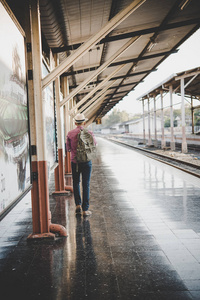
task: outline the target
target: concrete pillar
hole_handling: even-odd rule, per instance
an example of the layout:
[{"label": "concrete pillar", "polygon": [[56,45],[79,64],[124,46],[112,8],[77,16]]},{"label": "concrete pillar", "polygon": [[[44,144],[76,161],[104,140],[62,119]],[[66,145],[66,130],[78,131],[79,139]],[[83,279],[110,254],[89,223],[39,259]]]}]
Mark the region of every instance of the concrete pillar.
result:
[{"label": "concrete pillar", "polygon": [[163,105],[163,92],[161,89],[160,93],[161,99],[161,147],[162,149],[165,148],[166,144],[165,140],[164,127],[164,120]]},{"label": "concrete pillar", "polygon": [[145,127],[145,115],[144,102],[144,98],[142,101],[143,116],[143,144],[146,144]]},{"label": "concrete pillar", "polygon": [[150,100],[148,95],[148,146],[152,146],[151,131],[151,125],[150,122],[151,124],[150,115]]},{"label": "concrete pillar", "polygon": [[169,87],[170,97],[170,122],[171,132],[171,136],[170,147],[173,152],[175,149],[175,144],[174,129],[174,125],[173,110],[173,87],[171,86]]},{"label": "concrete pillar", "polygon": [[157,147],[158,146],[157,133],[157,125],[156,110],[156,97],[154,94],[154,140],[155,138],[154,142],[154,146]]},{"label": "concrete pillar", "polygon": [[184,91],[184,78],[181,78],[181,98],[182,102],[181,109],[182,125],[182,151],[183,153],[187,153],[188,152],[187,147],[186,135],[185,126],[186,126],[185,121],[185,108]]}]

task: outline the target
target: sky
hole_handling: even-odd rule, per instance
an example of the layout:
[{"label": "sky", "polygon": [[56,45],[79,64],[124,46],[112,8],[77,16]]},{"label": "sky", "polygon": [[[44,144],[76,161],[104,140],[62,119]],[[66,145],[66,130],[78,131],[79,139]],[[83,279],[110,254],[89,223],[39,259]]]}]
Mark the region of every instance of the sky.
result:
[{"label": "sky", "polygon": [[170,55],[166,60],[157,67],[157,71],[153,72],[148,76],[145,79],[143,83],[141,83],[122,100],[114,107],[122,111],[124,110],[132,114],[142,113],[142,105],[141,101],[135,100],[139,97],[158,84],[167,78],[174,73],[175,73],[191,69],[196,67],[200,67],[200,28],[188,39],[177,49],[179,49],[178,53]]}]

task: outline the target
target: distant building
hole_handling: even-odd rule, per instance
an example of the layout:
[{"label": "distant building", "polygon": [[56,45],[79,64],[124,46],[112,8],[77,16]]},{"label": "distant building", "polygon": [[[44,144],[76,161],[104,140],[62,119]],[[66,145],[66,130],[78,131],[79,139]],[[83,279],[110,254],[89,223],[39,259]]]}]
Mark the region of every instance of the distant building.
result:
[{"label": "distant building", "polygon": [[[123,133],[142,134],[143,132],[143,118],[139,118],[141,119],[127,121],[122,123],[120,123],[113,125],[110,127],[102,128],[101,131],[102,134],[119,134]],[[150,120],[151,127],[151,131],[153,134],[155,130],[154,127],[154,119],[153,115],[151,115]],[[158,116],[157,119],[157,131],[161,131],[161,120]],[[148,116],[146,116],[145,119],[145,128],[147,132],[148,124]]]}]

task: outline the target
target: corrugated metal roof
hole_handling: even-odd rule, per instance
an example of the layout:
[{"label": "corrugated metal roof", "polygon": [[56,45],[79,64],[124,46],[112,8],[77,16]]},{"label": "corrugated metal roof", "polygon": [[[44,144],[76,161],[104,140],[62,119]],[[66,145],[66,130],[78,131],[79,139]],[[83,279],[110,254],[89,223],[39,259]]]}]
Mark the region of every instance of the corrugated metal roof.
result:
[{"label": "corrugated metal roof", "polygon": [[174,74],[173,74],[161,82],[160,82],[145,93],[140,96],[135,100],[139,100],[146,99],[149,97],[153,97],[156,96],[161,93],[160,92],[160,91],[164,91],[169,89],[169,86],[172,86],[174,91],[178,94],[181,94],[180,77],[184,78],[184,82],[185,88],[184,87],[185,95],[188,96],[192,96],[197,99],[200,100],[200,66],[199,68],[195,68],[193,69],[187,70]]},{"label": "corrugated metal roof", "polygon": [[[181,7],[185,1],[175,0],[147,0],[125,20],[73,65],[70,70],[66,70],[62,76],[68,76],[70,89],[71,91],[78,85],[82,83],[92,72],[106,61],[133,36],[140,36],[140,39],[131,46],[119,57],[90,83],[77,94],[75,98],[77,102],[80,100],[122,63],[126,64],[111,80],[116,80],[112,87],[109,88],[109,92],[105,95],[101,104],[97,105],[93,111],[87,114],[89,118],[101,118],[132,90],[167,57],[194,32],[200,27],[200,7],[198,1],[189,1],[183,10]],[[72,53],[83,43],[96,33],[115,15],[133,1],[129,0],[62,0],[58,1],[54,0],[40,0],[41,17],[42,31],[47,43],[53,52],[60,53],[60,63],[67,56]]]}]

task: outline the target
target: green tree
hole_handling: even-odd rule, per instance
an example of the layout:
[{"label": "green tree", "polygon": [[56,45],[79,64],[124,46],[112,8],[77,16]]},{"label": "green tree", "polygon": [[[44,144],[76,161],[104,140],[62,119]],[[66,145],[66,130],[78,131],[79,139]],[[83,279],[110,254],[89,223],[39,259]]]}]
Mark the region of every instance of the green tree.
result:
[{"label": "green tree", "polygon": [[194,125],[196,126],[200,126],[200,109],[196,109],[194,112]]},{"label": "green tree", "polygon": [[103,126],[110,126],[115,124],[124,122],[129,120],[129,114],[125,111],[120,111],[119,109],[115,108],[113,109],[111,114],[107,115],[103,118]]},{"label": "green tree", "polygon": [[166,118],[164,123],[164,127],[170,127],[171,125],[170,118]]}]

